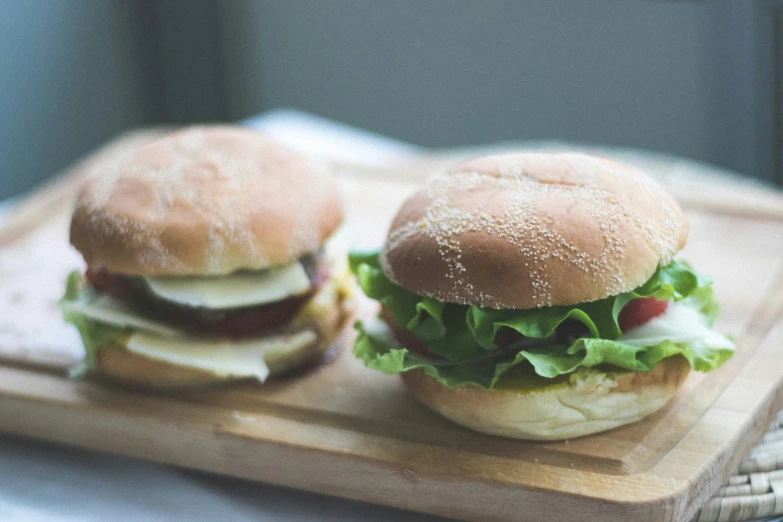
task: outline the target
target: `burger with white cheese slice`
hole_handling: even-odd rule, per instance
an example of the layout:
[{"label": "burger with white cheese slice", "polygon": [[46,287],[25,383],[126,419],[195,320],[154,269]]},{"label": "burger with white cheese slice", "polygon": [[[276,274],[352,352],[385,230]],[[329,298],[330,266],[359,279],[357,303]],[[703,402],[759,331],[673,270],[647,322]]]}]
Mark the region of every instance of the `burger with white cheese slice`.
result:
[{"label": "burger with white cheese slice", "polygon": [[65,318],[79,329],[86,351],[84,363],[75,373],[92,373],[105,378],[154,387],[178,387],[241,379],[265,380],[268,376],[282,374],[321,360],[352,314],[351,284],[346,265],[331,238],[342,222],[343,210],[336,182],[326,167],[254,131],[230,126],[203,126],[176,132],[101,165],[83,185],[71,220],[70,240],[87,262],[86,274],[71,273],[65,297],[60,302]]},{"label": "burger with white cheese slice", "polygon": [[599,432],[639,420],[666,405],[691,370],[709,371],[718,367],[734,353],[733,341],[711,329],[718,312],[710,279],[696,273],[687,263],[672,259],[685,244],[688,228],[684,213],[670,196],[637,169],[595,156],[570,153],[523,153],[476,158],[431,177],[422,189],[405,202],[394,219],[383,248],[379,252],[351,254],[350,264],[363,291],[382,305],[379,320],[359,322],[354,352],[368,367],[390,374],[401,374],[405,384],[425,405],[463,426],[491,434],[523,439],[565,439]]}]

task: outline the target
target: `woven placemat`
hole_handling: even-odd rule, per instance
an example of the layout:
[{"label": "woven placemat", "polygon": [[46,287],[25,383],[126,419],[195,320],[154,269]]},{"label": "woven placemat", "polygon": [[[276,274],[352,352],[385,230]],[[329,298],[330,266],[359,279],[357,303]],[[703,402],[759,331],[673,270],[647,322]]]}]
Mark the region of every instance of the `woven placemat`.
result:
[{"label": "woven placemat", "polygon": [[754,520],[783,514],[783,411],[780,411],[761,441],[741,463],[729,480],[701,510],[694,521],[703,522],[728,522]]}]

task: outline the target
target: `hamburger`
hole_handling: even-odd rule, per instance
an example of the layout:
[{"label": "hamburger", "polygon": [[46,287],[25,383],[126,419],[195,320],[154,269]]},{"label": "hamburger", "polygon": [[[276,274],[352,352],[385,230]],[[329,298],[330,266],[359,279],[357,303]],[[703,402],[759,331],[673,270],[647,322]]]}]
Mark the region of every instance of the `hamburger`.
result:
[{"label": "hamburger", "polygon": [[75,375],[91,374],[127,383],[155,387],[177,387],[281,375],[322,359],[352,313],[350,273],[332,238],[344,218],[336,181],[325,167],[256,132],[232,126],[188,127],[98,166],[83,186],[76,202],[70,228],[70,242],[83,255],[87,272],[71,274],[61,305],[66,320],[77,326],[87,353]]},{"label": "hamburger", "polygon": [[351,254],[350,265],[363,292],[382,306],[378,320],[358,322],[354,353],[368,368],[401,375],[404,383],[423,404],[455,422],[481,432],[520,439],[555,440],[583,436],[637,421],[666,405],[691,370],[706,372],[717,368],[735,352],[733,341],[711,329],[719,311],[709,279],[673,256],[685,245],[688,228],[684,213],[670,196],[638,170],[600,157],[568,153],[521,153],[481,157],[434,175],[400,207],[380,252]]}]

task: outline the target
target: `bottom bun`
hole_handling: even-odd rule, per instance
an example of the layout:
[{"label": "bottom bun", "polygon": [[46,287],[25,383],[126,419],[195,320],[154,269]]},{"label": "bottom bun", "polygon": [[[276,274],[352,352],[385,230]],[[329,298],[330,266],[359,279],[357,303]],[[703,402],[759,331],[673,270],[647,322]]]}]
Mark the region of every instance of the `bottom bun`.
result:
[{"label": "bottom bun", "polygon": [[690,364],[680,355],[665,359],[649,372],[605,372],[593,369],[584,369],[544,386],[518,386],[512,384],[489,390],[475,387],[449,388],[428,377],[421,369],[402,374],[402,379],[410,390],[422,403],[454,422],[483,433],[525,440],[557,440],[574,438],[604,431],[635,422],[660,409],[669,401],[690,372]]},{"label": "bottom bun", "polygon": [[[329,350],[353,315],[355,305],[352,295],[352,284],[348,278],[338,277],[326,282],[290,323],[285,333],[312,331],[315,335],[313,341],[290,351],[269,352],[264,358],[270,377],[282,376],[300,369],[329,361],[334,350]],[[216,374],[207,370],[175,364],[132,352],[119,344],[109,344],[97,349],[95,375],[100,378],[131,385],[160,389],[178,389],[248,379],[243,377]]]}]

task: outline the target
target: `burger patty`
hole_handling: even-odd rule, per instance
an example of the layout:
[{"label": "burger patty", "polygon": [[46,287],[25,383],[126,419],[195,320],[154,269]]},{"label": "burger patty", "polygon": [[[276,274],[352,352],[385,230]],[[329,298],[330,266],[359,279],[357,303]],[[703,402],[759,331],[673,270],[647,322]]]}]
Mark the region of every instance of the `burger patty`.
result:
[{"label": "burger patty", "polygon": [[277,302],[256,306],[225,309],[212,309],[193,307],[169,301],[154,294],[142,278],[111,273],[103,269],[95,270],[88,268],[85,276],[90,285],[97,290],[131,305],[141,313],[151,318],[164,321],[185,330],[207,336],[242,338],[256,337],[283,329],[329,277],[328,269],[320,253],[305,256],[299,259],[312,284],[310,290],[304,294],[287,298]]}]

